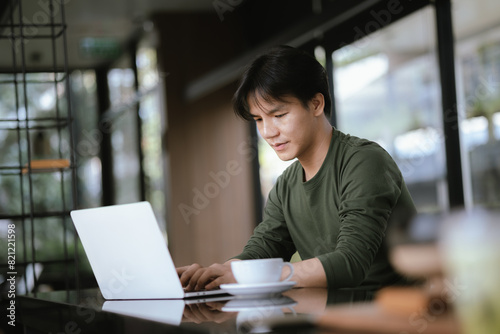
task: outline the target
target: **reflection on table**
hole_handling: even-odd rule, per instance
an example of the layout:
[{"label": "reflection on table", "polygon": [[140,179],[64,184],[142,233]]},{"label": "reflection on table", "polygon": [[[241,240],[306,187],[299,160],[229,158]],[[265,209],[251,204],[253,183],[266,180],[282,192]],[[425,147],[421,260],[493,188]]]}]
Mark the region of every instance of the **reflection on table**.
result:
[{"label": "reflection on table", "polygon": [[320,315],[329,305],[367,301],[373,299],[373,291],[365,290],[335,290],[330,292],[326,289],[292,289],[281,294],[276,294],[261,298],[251,297],[221,296],[199,300],[130,300],[122,301],[104,300],[97,289],[93,290],[41,293],[27,297],[20,297],[20,314],[19,318],[20,328],[24,325],[34,328],[43,333],[65,332],[65,325],[86,332],[110,332],[128,333],[140,323],[141,328],[147,325],[150,331],[170,329],[174,332],[189,333],[191,329],[195,332],[220,333],[231,333],[270,332],[275,327],[300,326],[300,332],[308,333],[314,329],[311,316]]}]

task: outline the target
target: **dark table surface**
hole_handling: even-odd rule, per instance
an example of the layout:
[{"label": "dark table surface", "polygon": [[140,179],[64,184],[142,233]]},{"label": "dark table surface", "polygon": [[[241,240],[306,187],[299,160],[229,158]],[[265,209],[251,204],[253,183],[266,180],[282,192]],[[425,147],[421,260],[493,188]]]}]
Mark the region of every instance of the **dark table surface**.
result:
[{"label": "dark table surface", "polygon": [[[150,333],[249,333],[254,332],[293,333],[320,333],[311,318],[322,313],[331,305],[348,305],[372,300],[375,292],[371,290],[361,289],[338,290],[330,291],[326,289],[292,289],[281,294],[260,298],[237,298],[229,295],[206,301],[188,300],[161,300],[105,301],[97,288],[78,291],[58,291],[33,294],[25,296],[16,296],[16,326],[3,326],[5,333]],[[3,311],[7,306],[2,304]]]}]

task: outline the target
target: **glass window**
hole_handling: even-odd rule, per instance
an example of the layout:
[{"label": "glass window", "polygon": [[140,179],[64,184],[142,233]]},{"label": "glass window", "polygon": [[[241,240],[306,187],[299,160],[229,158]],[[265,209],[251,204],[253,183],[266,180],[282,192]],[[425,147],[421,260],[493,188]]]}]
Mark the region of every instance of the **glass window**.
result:
[{"label": "glass window", "polygon": [[129,203],[139,201],[141,197],[140,190],[140,180],[139,176],[140,166],[140,162],[138,150],[137,117],[136,101],[134,101],[136,92],[134,84],[135,81],[134,72],[131,68],[113,68],[108,73],[108,80],[111,108],[111,110],[106,117],[112,117],[111,137],[113,160],[113,169],[115,193],[114,203],[118,204]]},{"label": "glass window", "polygon": [[85,71],[74,71],[71,75],[71,100],[73,107],[72,109],[75,116],[74,137],[75,135],[75,154],[78,168],[77,172],[78,184],[78,198],[79,206],[83,208],[95,207],[100,206],[102,193],[101,170],[101,161],[99,157],[99,151],[102,138],[102,129],[99,128],[99,123],[97,109],[96,82],[95,72],[91,70]]},{"label": "glass window", "polygon": [[150,46],[147,39],[138,47],[136,58],[137,71],[139,86],[139,93],[141,97],[139,113],[142,125],[142,131],[141,146],[143,154],[143,163],[145,182],[145,197],[151,204],[161,228],[166,232],[165,223],[166,212],[165,209],[165,189],[162,139],[165,126],[164,123],[165,117],[163,113],[164,107],[161,97],[163,90],[157,68],[156,50]]},{"label": "glass window", "polygon": [[338,129],[349,134],[375,141],[387,150],[399,165],[419,212],[436,213],[447,208],[444,143],[440,97],[440,88],[439,73],[435,48],[435,17],[433,8],[429,6],[391,25],[338,50],[333,53],[335,101],[337,113]]},{"label": "glass window", "polygon": [[454,31],[456,39],[456,53],[458,108],[460,119],[460,132],[462,148],[466,193],[466,204],[471,207],[476,205],[494,207],[500,206],[500,26],[500,2],[493,0],[483,0],[472,2],[461,0],[454,0],[453,5],[453,10]]}]

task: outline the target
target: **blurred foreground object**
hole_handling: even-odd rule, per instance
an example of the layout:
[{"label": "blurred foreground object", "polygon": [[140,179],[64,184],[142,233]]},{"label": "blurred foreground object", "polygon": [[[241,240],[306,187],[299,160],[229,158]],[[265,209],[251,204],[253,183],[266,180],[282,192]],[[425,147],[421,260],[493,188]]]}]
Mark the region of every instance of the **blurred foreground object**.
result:
[{"label": "blurred foreground object", "polygon": [[454,334],[461,333],[460,324],[453,308],[453,303],[455,294],[455,287],[447,282],[444,273],[443,255],[439,246],[440,234],[444,220],[442,215],[418,215],[410,220],[402,219],[393,224],[388,232],[388,246],[391,263],[397,271],[408,278],[409,285],[395,286],[389,286],[376,291],[374,300],[370,302],[362,302],[351,305],[340,305],[327,307],[324,313],[314,319],[317,326],[328,331],[333,330],[337,332],[399,334]]},{"label": "blurred foreground object", "polygon": [[391,263],[397,271],[409,278],[428,281],[443,275],[443,269],[442,258],[438,245],[443,217],[441,215],[421,214],[410,220],[402,221],[390,228],[388,232],[388,238]]},{"label": "blurred foreground object", "polygon": [[377,303],[358,303],[353,305],[343,306],[341,305],[327,308],[324,313],[314,318],[314,322],[318,328],[325,330],[325,332],[344,333],[399,334],[457,334],[461,332],[456,319],[451,312],[446,312],[437,316],[427,312],[426,309],[413,312],[408,315],[399,314],[388,310]]},{"label": "blurred foreground object", "polygon": [[500,245],[498,241],[500,237],[500,212],[486,209],[476,209],[471,211],[463,211],[451,213],[444,221],[440,245],[443,255],[446,280],[456,286],[454,300],[458,316],[461,322],[464,334],[481,334],[500,333]]}]

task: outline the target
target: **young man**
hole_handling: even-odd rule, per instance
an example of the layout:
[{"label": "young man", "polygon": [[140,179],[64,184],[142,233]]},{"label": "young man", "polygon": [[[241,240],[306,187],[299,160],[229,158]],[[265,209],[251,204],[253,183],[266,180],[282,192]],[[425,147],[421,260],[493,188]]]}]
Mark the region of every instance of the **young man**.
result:
[{"label": "young man", "polygon": [[280,257],[287,261],[297,250],[302,260],[294,263],[294,281],[301,287],[318,287],[339,288],[363,286],[378,287],[398,283],[404,280],[390,265],[384,237],[388,226],[394,219],[409,219],[416,211],[400,171],[390,155],[374,142],[347,135],[332,127],[327,119],[331,106],[326,71],[314,58],[292,47],[280,46],[259,57],[247,68],[234,98],[234,108],[237,115],[247,120],[254,120],[261,135],[283,161],[298,158],[278,179],[270,193],[266,204],[263,218],[240,255],[223,264],[217,264],[204,268],[196,264],[177,269],[182,283],[189,290],[217,288],[220,284],[235,282],[230,269],[230,261],[247,259]]}]

